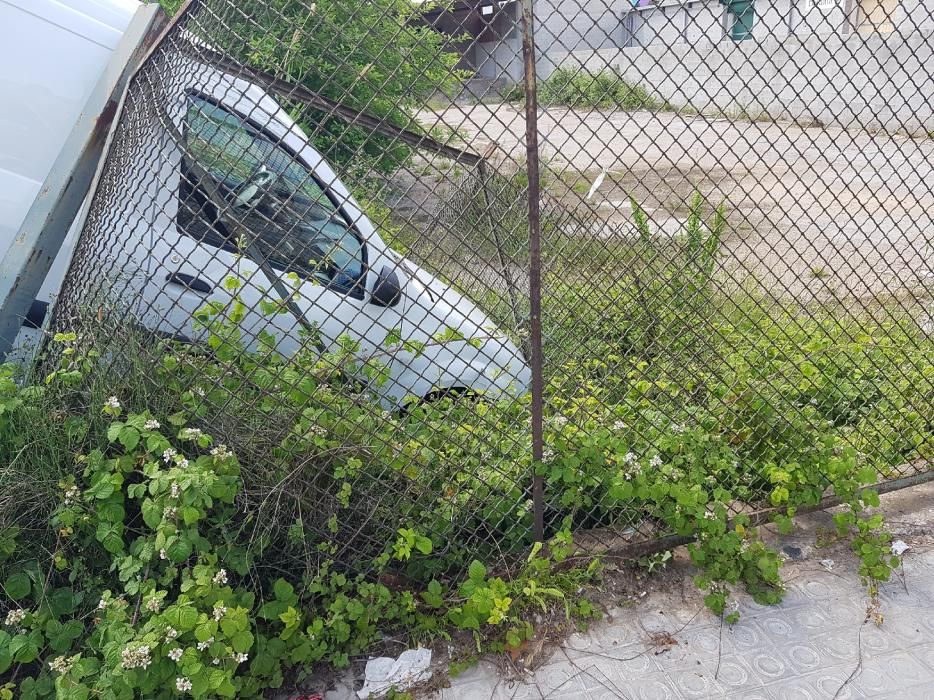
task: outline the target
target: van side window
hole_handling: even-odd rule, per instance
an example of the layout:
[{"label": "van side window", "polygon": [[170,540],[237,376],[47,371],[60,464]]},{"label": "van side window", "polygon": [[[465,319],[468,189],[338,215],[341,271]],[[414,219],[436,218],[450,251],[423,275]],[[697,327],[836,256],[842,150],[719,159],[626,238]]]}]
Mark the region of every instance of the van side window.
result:
[{"label": "van side window", "polygon": [[[230,219],[240,222],[261,253],[276,270],[296,273],[357,297],[363,297],[362,281],[365,269],[365,248],[346,218],[307,168],[290,153],[237,115],[198,97],[190,95],[184,130],[186,151],[182,159],[177,224],[180,231],[206,244],[246,254],[246,242],[237,238]],[[203,171],[210,175],[229,206],[221,217],[193,173],[189,158],[195,158]]]}]

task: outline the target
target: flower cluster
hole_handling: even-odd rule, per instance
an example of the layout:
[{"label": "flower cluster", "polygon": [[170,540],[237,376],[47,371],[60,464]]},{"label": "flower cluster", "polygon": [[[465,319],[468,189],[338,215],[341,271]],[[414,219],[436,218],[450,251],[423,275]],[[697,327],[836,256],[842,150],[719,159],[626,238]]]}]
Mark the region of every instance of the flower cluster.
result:
[{"label": "flower cluster", "polygon": [[198,642],[196,646],[198,651],[203,651],[210,647],[214,641],[214,637],[212,636],[201,642]]},{"label": "flower cluster", "polygon": [[123,650],[121,656],[121,664],[123,668],[128,670],[138,668],[146,669],[152,662],[149,645],[140,645],[133,648],[128,647]]},{"label": "flower cluster", "polygon": [[75,505],[80,497],[81,491],[77,486],[71,485],[64,493],[64,506],[69,507]]},{"label": "flower cluster", "polygon": [[16,626],[23,622],[27,614],[25,610],[19,609],[12,609],[7,614],[5,620],[5,624],[9,626]]},{"label": "flower cluster", "polygon": [[219,585],[226,585],[228,581],[227,573],[225,569],[220,569],[215,575],[212,580],[214,584]]},{"label": "flower cluster", "polygon": [[174,627],[168,626],[165,631],[165,636],[166,642],[170,642],[178,637],[178,631],[173,628]]},{"label": "flower cluster", "polygon": [[225,615],[227,611],[226,607],[219,603],[214,606],[213,612],[213,616],[216,621],[220,621]]},{"label": "flower cluster", "polygon": [[58,656],[48,663],[50,671],[61,674],[65,674],[69,672],[78,658],[78,655],[67,658],[64,656]]},{"label": "flower cluster", "polygon": [[191,691],[192,687],[192,680],[182,677],[178,677],[176,680],[176,689],[180,692],[187,692]]},{"label": "flower cluster", "polygon": [[148,430],[158,430],[161,426],[160,421],[153,419],[148,419],[144,424],[144,428]]},{"label": "flower cluster", "polygon": [[231,454],[228,448],[225,444],[219,444],[210,451],[210,455],[217,457],[225,457]]},{"label": "flower cluster", "polygon": [[112,411],[117,411],[121,409],[121,404],[116,396],[111,396],[105,401],[104,407]]},{"label": "flower cluster", "polygon": [[195,440],[200,439],[203,435],[202,430],[195,428],[185,428],[180,431],[179,436],[180,439],[191,440]]}]

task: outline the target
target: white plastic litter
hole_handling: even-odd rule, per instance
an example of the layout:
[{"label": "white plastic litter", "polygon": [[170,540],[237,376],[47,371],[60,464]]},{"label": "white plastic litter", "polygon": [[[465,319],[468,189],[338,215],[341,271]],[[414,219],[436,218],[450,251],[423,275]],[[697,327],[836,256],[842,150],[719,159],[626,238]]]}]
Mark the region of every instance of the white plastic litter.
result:
[{"label": "white plastic litter", "polygon": [[592,184],[586,196],[586,200],[590,200],[603,183],[607,174],[605,170],[601,171]]},{"label": "white plastic litter", "polygon": [[892,553],[897,556],[900,556],[911,547],[908,544],[901,540],[897,540],[891,544],[891,549]]},{"label": "white plastic litter", "polygon": [[819,562],[821,566],[828,571],[832,571],[834,566],[834,561],[831,559],[824,559]]},{"label": "white plastic litter", "polygon": [[368,660],[365,669],[365,678],[363,687],[357,692],[357,696],[362,700],[369,698],[380,698],[392,688],[398,691],[403,691],[415,684],[427,680],[431,677],[431,673],[428,669],[431,661],[431,649],[411,649],[405,651],[396,659],[385,657],[381,657]]}]

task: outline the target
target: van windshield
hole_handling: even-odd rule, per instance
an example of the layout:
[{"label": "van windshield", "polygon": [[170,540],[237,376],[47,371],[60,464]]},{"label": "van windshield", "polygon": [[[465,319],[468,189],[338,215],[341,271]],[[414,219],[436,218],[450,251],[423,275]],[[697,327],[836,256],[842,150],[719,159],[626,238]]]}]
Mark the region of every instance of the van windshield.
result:
[{"label": "van windshield", "polygon": [[[185,125],[186,152],[182,160],[178,220],[180,231],[207,244],[246,254],[247,241],[236,240],[237,233],[229,224],[230,217],[241,223],[260,254],[277,270],[297,273],[362,298],[361,282],[365,268],[365,250],[361,241],[344,216],[309,170],[290,153],[235,114],[195,96],[190,96]],[[230,206],[220,217],[192,172],[190,158],[196,159],[201,171],[207,172]]]}]

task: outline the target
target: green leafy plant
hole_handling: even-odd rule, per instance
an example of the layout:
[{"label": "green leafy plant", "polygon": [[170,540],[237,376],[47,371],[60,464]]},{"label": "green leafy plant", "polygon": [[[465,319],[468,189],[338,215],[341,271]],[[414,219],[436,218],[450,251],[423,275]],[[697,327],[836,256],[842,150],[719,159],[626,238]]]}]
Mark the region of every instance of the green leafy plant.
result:
[{"label": "green leafy plant", "polygon": [[[578,67],[576,68],[558,68],[538,85],[538,98],[540,106],[565,106],[577,108],[600,108],[630,110],[644,109],[649,110],[660,110],[668,108],[666,102],[654,96],[642,86],[630,83],[614,70],[607,69],[594,73]],[[504,93],[503,100],[512,102],[524,100],[524,87],[520,82]]]}]

